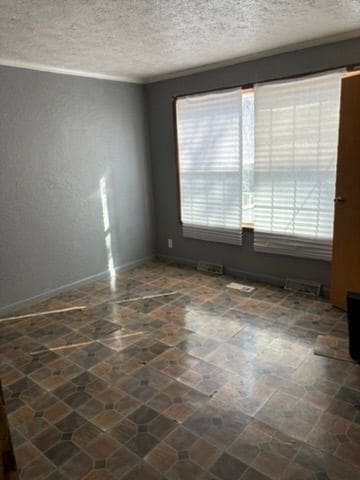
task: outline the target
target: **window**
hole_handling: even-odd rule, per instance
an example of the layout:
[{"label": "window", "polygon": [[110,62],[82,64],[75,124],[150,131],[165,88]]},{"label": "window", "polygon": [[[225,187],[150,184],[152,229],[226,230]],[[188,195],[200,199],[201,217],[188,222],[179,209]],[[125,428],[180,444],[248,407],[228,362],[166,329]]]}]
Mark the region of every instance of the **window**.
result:
[{"label": "window", "polygon": [[254,226],[254,247],[256,251],[330,260],[331,256],[338,131],[340,94],[342,71],[307,77],[294,80],[255,85],[254,89],[238,89],[179,98],[176,102],[181,212],[184,236],[200,239],[242,245],[242,226]]},{"label": "window", "polygon": [[254,246],[257,251],[328,260],[331,260],[334,207],[338,133],[341,80],[342,72],[334,73],[284,82],[271,83],[255,86],[255,176],[254,185],[255,197],[254,220],[255,227]]},{"label": "window", "polygon": [[223,92],[191,96],[178,99],[176,104],[179,163],[179,172],[181,203],[181,218],[183,225],[183,235],[187,237],[241,245],[242,239],[242,144],[241,126],[242,98],[240,89]]}]

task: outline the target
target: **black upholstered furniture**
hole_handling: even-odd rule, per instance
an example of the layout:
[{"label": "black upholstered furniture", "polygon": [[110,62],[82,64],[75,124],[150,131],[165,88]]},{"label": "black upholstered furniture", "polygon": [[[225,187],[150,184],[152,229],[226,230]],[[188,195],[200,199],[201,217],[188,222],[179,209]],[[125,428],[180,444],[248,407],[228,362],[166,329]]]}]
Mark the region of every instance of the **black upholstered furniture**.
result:
[{"label": "black upholstered furniture", "polygon": [[360,293],[348,292],[347,295],[348,324],[349,330],[349,348],[350,356],[355,360],[359,362],[360,360]]}]

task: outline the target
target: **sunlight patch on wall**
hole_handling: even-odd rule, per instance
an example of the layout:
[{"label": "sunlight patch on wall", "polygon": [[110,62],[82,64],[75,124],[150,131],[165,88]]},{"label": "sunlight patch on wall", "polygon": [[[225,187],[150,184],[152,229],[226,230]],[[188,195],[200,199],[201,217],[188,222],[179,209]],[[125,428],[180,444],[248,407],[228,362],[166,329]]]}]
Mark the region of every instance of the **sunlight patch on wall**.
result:
[{"label": "sunlight patch on wall", "polygon": [[114,263],[112,248],[110,221],[109,214],[107,196],[107,191],[106,180],[104,176],[100,180],[100,190],[102,209],[104,230],[105,236],[105,243],[107,255],[107,259],[108,271],[110,275],[110,286],[112,291],[115,291],[116,274],[115,270]]}]

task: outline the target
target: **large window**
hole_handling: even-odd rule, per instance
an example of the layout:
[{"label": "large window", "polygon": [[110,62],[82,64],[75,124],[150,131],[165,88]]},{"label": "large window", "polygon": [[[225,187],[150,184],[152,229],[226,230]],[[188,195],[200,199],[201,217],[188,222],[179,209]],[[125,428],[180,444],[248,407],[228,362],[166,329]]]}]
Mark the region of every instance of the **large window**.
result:
[{"label": "large window", "polygon": [[331,258],[333,220],[333,202],[335,183],[341,79],[342,72],[333,73],[293,80],[256,85],[251,89],[238,89],[179,98],[176,103],[181,211],[184,236],[212,241],[241,244],[242,226],[254,226],[254,247],[257,251],[323,259],[327,260]]},{"label": "large window", "polygon": [[242,98],[240,89],[230,91],[179,98],[176,103],[181,203],[181,217],[183,225],[183,236],[206,240],[237,244],[241,244],[242,226],[242,153],[241,144]]},{"label": "large window", "polygon": [[254,182],[255,200],[254,218],[255,230],[254,244],[255,250],[259,251],[331,260],[336,170],[341,76],[341,72],[283,82],[266,84],[255,86],[255,178]]}]

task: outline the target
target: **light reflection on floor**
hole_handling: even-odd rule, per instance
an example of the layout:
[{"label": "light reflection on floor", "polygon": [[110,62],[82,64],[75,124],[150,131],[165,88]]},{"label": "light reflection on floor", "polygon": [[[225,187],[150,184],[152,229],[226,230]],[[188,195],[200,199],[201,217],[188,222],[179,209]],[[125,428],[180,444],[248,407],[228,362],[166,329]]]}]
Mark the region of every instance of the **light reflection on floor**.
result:
[{"label": "light reflection on floor", "polygon": [[[203,480],[330,479],[353,480],[359,478],[359,366],[313,355],[313,349],[318,334],[346,337],[346,321],[343,314],[323,300],[301,296],[264,284],[254,284],[255,290],[249,294],[225,288],[230,277],[212,277],[190,269],[153,261],[143,266],[71,291],[32,307],[24,312],[66,307],[78,304],[87,305],[86,310],[0,323],[0,372],[21,479],[70,479],[196,479]],[[144,298],[171,291],[177,294]]]}]

